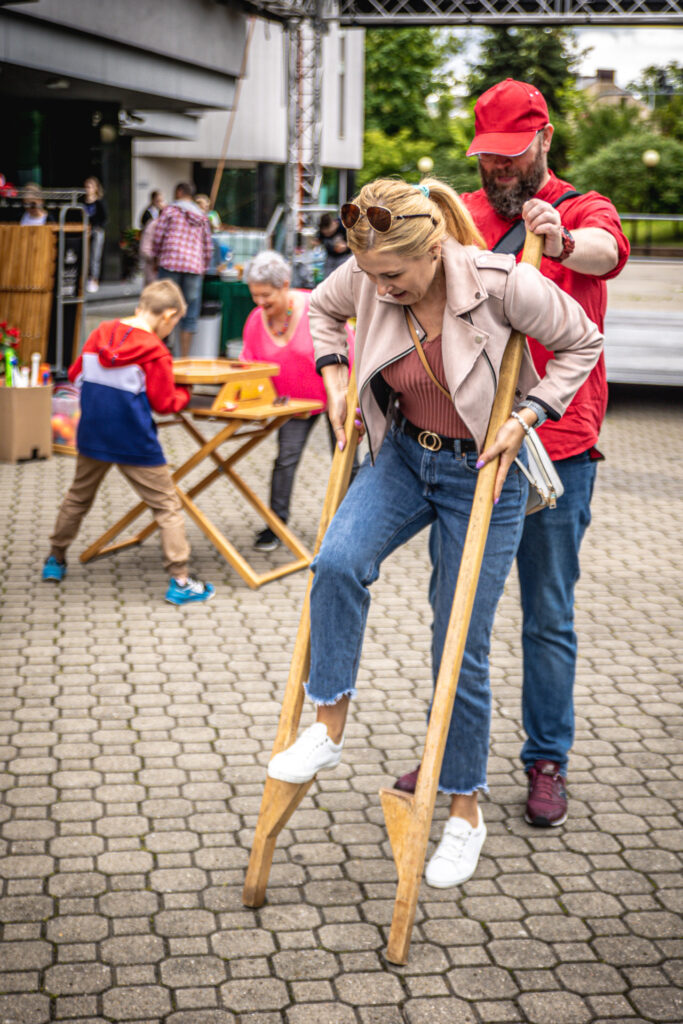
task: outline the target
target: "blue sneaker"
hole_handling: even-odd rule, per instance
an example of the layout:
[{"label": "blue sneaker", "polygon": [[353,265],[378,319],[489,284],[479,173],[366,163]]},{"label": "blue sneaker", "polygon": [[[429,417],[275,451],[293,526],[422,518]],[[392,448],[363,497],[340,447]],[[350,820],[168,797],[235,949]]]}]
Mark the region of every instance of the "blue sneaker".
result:
[{"label": "blue sneaker", "polygon": [[175,578],[171,577],[165,597],[166,601],[175,605],[182,605],[194,602],[201,602],[209,600],[214,596],[215,589],[211,584],[202,582],[192,577],[188,577],[187,581],[184,585],[180,585]]},{"label": "blue sneaker", "polygon": [[42,573],[42,577],[43,581],[61,582],[67,573],[67,568],[66,563],[60,562],[53,556],[49,556],[44,565]]}]

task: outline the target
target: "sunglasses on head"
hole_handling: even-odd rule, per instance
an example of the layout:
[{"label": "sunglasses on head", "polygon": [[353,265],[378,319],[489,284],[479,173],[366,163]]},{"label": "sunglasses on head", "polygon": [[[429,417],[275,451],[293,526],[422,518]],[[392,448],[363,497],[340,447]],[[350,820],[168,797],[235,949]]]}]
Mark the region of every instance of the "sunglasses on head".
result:
[{"label": "sunglasses on head", "polygon": [[356,203],[347,203],[342,205],[340,212],[341,220],[344,227],[348,229],[353,228],[360,218],[366,216],[372,229],[385,234],[391,227],[393,220],[402,220],[429,217],[435,225],[434,218],[428,213],[424,213],[408,215],[395,215],[388,209],[382,206],[369,206],[364,214]]}]

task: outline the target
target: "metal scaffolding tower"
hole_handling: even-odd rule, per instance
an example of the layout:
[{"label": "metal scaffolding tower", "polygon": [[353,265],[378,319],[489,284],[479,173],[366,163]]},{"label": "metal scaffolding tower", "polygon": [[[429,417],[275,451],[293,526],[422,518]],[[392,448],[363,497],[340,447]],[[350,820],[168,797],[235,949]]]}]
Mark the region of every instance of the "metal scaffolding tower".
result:
[{"label": "metal scaffolding tower", "polygon": [[321,116],[322,42],[326,25],[332,22],[349,27],[472,26],[534,25],[548,27],[571,26],[606,26],[683,25],[683,0],[251,0],[243,5],[255,14],[282,22],[286,28],[288,91],[288,140],[286,176],[286,253],[292,255],[297,232],[310,226],[317,207],[322,174],[320,155]]},{"label": "metal scaffolding tower", "polygon": [[307,18],[291,19],[287,25],[288,132],[285,183],[287,211],[285,251],[290,256],[294,249],[296,234],[306,227],[310,227],[312,208],[317,206],[322,176],[320,153],[321,116],[322,45],[323,25],[321,15],[324,0],[316,0],[314,13]]}]

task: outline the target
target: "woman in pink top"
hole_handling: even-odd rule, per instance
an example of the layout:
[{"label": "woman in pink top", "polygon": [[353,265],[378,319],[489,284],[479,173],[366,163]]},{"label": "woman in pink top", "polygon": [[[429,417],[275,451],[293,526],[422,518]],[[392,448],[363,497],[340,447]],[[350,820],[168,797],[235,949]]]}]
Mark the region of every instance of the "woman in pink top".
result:
[{"label": "woman in pink top", "polygon": [[[316,370],[308,319],[310,292],[290,288],[291,270],[285,259],[276,251],[268,250],[257,255],[246,268],[245,279],[257,308],[251,312],[244,327],[241,359],[278,363],[281,371],[271,379],[280,397],[317,400],[326,408],[327,398],[323,380]],[[283,521],[287,523],[294,477],[307,440],[319,417],[291,418],[278,430],[278,453],[273,467],[270,506]],[[281,542],[268,527],[256,536],[254,547],[263,550],[274,550]],[[347,327],[349,351],[353,352],[353,332]],[[336,442],[330,428],[331,446]]]}]

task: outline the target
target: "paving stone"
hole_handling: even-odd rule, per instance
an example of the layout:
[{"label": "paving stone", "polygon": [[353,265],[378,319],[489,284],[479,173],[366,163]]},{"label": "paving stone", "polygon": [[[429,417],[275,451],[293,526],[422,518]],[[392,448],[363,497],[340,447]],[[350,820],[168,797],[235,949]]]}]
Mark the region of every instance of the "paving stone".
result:
[{"label": "paving stone", "polygon": [[679,988],[661,988],[645,988],[631,990],[630,997],[637,1010],[647,1018],[654,1021],[679,1022],[683,1019],[683,991]]},{"label": "paving stone", "polygon": [[117,966],[128,964],[155,963],[163,959],[164,955],[164,947],[162,939],[155,935],[129,935],[123,937],[106,939],[100,946],[100,957],[104,962]]},{"label": "paving stone", "polygon": [[447,999],[413,999],[406,1002],[403,1009],[406,1020],[409,1024],[476,1024],[476,1018],[472,1009],[463,1001],[451,997]]},{"label": "paving stone", "polygon": [[215,986],[226,979],[226,968],[224,962],[217,957],[205,956],[193,957],[189,956],[183,957],[178,956],[164,961],[160,966],[160,976],[163,983],[171,988],[180,988],[192,986]]},{"label": "paving stone", "polygon": [[515,996],[518,991],[517,985],[507,971],[494,967],[457,969],[449,972],[448,978],[455,994],[465,1000],[472,1001]]},{"label": "paving stone", "polygon": [[83,963],[51,967],[45,974],[44,986],[46,991],[53,995],[61,995],[73,993],[92,993],[101,992],[110,987],[111,983],[111,970],[104,965],[92,963]]},{"label": "paving stone", "polygon": [[658,963],[661,956],[659,951],[654,944],[646,939],[630,935],[612,938],[606,937],[596,938],[592,944],[600,958],[606,962],[618,966],[625,966]]},{"label": "paving stone", "polygon": [[251,1012],[255,1010],[280,1010],[289,1004],[289,997],[284,983],[276,979],[262,978],[257,981],[249,980],[230,981],[220,987],[221,997],[226,1007],[234,1012],[241,1013]]},{"label": "paving stone", "polygon": [[340,924],[324,926],[319,929],[319,938],[323,947],[335,952],[351,951],[361,949],[375,949],[382,945],[382,939],[377,929],[369,925],[363,924]]},{"label": "paving stone", "polygon": [[552,967],[556,962],[556,957],[552,950],[542,942],[529,939],[511,939],[509,940],[494,940],[488,944],[488,952],[495,962],[506,968],[519,968]]},{"label": "paving stone", "polygon": [[556,968],[555,973],[562,983],[571,990],[580,994],[590,994],[615,993],[622,992],[627,988],[627,984],[616,969],[606,964],[584,964],[562,964]]},{"label": "paving stone", "polygon": [[397,977],[391,974],[383,973],[361,973],[357,974],[349,972],[336,980],[334,984],[338,997],[342,1002],[357,1006],[389,1004],[395,1004],[402,999],[403,991],[400,983]]},{"label": "paving stone", "polygon": [[228,960],[234,957],[245,956],[254,956],[273,953],[275,949],[273,938],[270,933],[260,929],[254,929],[245,928],[241,930],[225,931],[211,937],[211,946],[215,953],[224,959]]},{"label": "paving stone", "polygon": [[43,1024],[51,1019],[49,999],[45,995],[35,994],[26,994],[4,995],[0,994],[0,1020],[9,1024]]},{"label": "paving stone", "polygon": [[519,997],[519,1004],[526,1015],[526,1019],[533,1024],[547,1024],[551,1021],[555,1024],[587,1024],[591,1021],[592,1013],[588,1005],[579,996],[564,992],[546,992],[542,993],[525,993]]},{"label": "paving stone", "polygon": [[104,1014],[116,1021],[138,1020],[146,1018],[163,1019],[169,1012],[171,1008],[170,994],[166,988],[151,985],[120,987],[112,988],[103,994],[102,1001]]},{"label": "paving stone", "polygon": [[236,1018],[232,1013],[223,1009],[207,1009],[199,1010],[195,1009],[191,1011],[181,1011],[168,1015],[165,1019],[165,1024],[235,1024]]},{"label": "paving stone", "polygon": [[319,949],[293,952],[281,952],[272,957],[272,964],[276,976],[286,981],[332,978],[339,974],[339,965],[333,954]]},{"label": "paving stone", "polygon": [[286,1018],[287,1024],[320,1024],[322,1020],[327,1024],[356,1024],[357,1018],[352,1008],[338,1003],[317,1003],[309,1006],[297,1006],[289,1008],[286,1012]]}]

